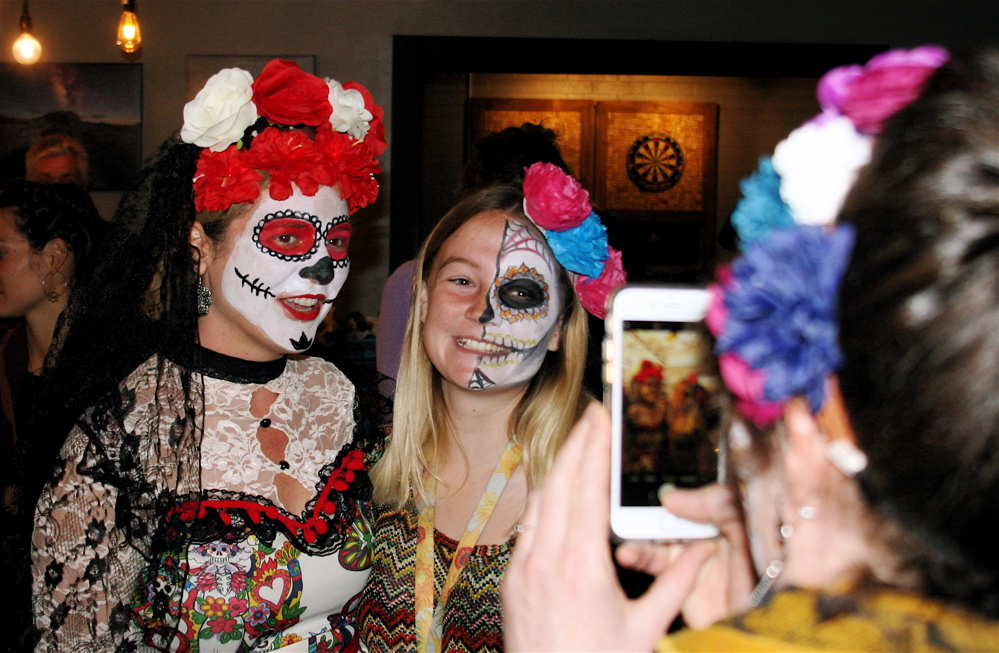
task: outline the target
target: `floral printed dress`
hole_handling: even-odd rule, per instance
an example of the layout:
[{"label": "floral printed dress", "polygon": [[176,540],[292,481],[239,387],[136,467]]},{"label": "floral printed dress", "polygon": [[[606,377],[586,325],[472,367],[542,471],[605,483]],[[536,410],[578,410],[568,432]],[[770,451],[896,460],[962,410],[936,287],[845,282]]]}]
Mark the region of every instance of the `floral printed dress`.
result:
[{"label": "floral printed dress", "polygon": [[354,387],[333,365],[311,358],[248,363],[203,350],[204,428],[200,439],[192,439],[181,410],[170,411],[180,396],[180,386],[155,356],[122,382],[123,409],[111,415],[93,409],[71,435],[62,453],[67,462],[63,476],[44,491],[36,517],[33,550],[35,627],[42,632],[39,650],[83,650],[269,651],[293,645],[295,651],[354,651],[359,645],[353,612],[368,575],[372,538],[366,471],[380,449],[378,439],[358,434]]}]

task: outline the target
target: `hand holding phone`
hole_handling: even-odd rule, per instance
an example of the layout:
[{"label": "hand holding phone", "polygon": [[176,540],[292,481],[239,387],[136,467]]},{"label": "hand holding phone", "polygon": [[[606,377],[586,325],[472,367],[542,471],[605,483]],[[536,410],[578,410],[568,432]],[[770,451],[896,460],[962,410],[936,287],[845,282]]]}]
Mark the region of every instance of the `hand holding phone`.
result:
[{"label": "hand holding phone", "polygon": [[716,537],[719,530],[713,525],[681,519],[663,509],[658,498],[659,488],[666,482],[682,488],[700,487],[720,480],[723,437],[720,432],[724,422],[718,399],[721,387],[715,368],[711,343],[702,324],[709,298],[705,289],[680,287],[624,286],[613,295],[607,319],[607,338],[604,345],[605,371],[605,403],[609,404],[614,432],[611,477],[611,527],[616,536],[626,540],[680,540]]}]

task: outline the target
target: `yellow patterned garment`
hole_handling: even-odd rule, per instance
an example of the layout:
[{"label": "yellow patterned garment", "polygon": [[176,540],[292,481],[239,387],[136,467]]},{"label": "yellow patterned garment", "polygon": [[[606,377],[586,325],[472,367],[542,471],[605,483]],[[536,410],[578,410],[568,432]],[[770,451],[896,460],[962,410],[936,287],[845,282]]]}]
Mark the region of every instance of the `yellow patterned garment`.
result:
[{"label": "yellow patterned garment", "polygon": [[[418,510],[411,499],[398,511],[375,506],[375,546],[370,578],[362,596],[359,612],[362,639],[371,653],[390,653],[416,650],[414,574],[418,535]],[[498,653],[503,651],[502,617],[499,598],[499,585],[511,557],[513,541],[504,544],[477,545],[462,552],[464,568],[446,603],[443,615],[443,633],[440,650],[447,653]],[[452,560],[458,547],[458,542],[435,530],[434,536],[435,554],[434,580],[435,595],[439,596]]]},{"label": "yellow patterned garment", "polygon": [[700,631],[687,630],[662,638],[657,650],[661,653],[730,652],[838,651],[861,652],[879,651],[960,652],[999,651],[999,622],[909,594],[882,588],[845,595],[829,594],[814,590],[792,588],[776,593],[763,605],[751,612]]}]

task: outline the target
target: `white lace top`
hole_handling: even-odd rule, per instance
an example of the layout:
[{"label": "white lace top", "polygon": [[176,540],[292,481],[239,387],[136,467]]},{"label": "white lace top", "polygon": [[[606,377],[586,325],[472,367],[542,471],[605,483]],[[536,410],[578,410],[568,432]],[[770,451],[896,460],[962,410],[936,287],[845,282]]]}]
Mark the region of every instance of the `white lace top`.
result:
[{"label": "white lace top", "polygon": [[[263,651],[302,641],[337,652],[355,639],[349,604],[367,580],[371,529],[365,504],[343,498],[365,466],[363,451],[352,451],[354,387],[334,365],[312,358],[253,364],[213,355],[204,378],[204,428],[200,446],[200,488],[183,469],[190,456],[178,442],[189,427],[178,415],[183,415],[179,375],[159,372],[155,356],[134,371],[122,384],[123,406],[117,421],[94,411],[70,435],[61,453],[66,462],[61,480],[43,492],[36,515],[33,550],[35,624],[44,633],[38,650],[104,651],[155,644],[171,649]],[[157,513],[150,518],[152,538],[132,542],[117,522],[123,514],[121,483],[145,484]],[[103,465],[119,470],[113,474],[90,473]],[[123,464],[125,458],[141,461],[136,471]]]}]

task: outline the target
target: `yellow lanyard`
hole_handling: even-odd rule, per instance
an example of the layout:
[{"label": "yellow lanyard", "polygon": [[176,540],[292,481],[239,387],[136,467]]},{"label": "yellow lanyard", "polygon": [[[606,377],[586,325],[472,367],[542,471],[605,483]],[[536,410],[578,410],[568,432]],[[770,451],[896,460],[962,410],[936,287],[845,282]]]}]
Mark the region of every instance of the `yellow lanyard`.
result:
[{"label": "yellow lanyard", "polygon": [[475,546],[496,505],[508,481],[520,461],[522,452],[520,445],[511,442],[504,452],[458,544],[438,600],[435,606],[434,593],[435,549],[434,542],[434,507],[436,495],[436,479],[430,477],[426,485],[429,506],[419,512],[415,573],[415,621],[418,653],[436,653],[440,650],[443,631],[443,613],[451,590],[455,585],[468,558],[467,552]]}]

